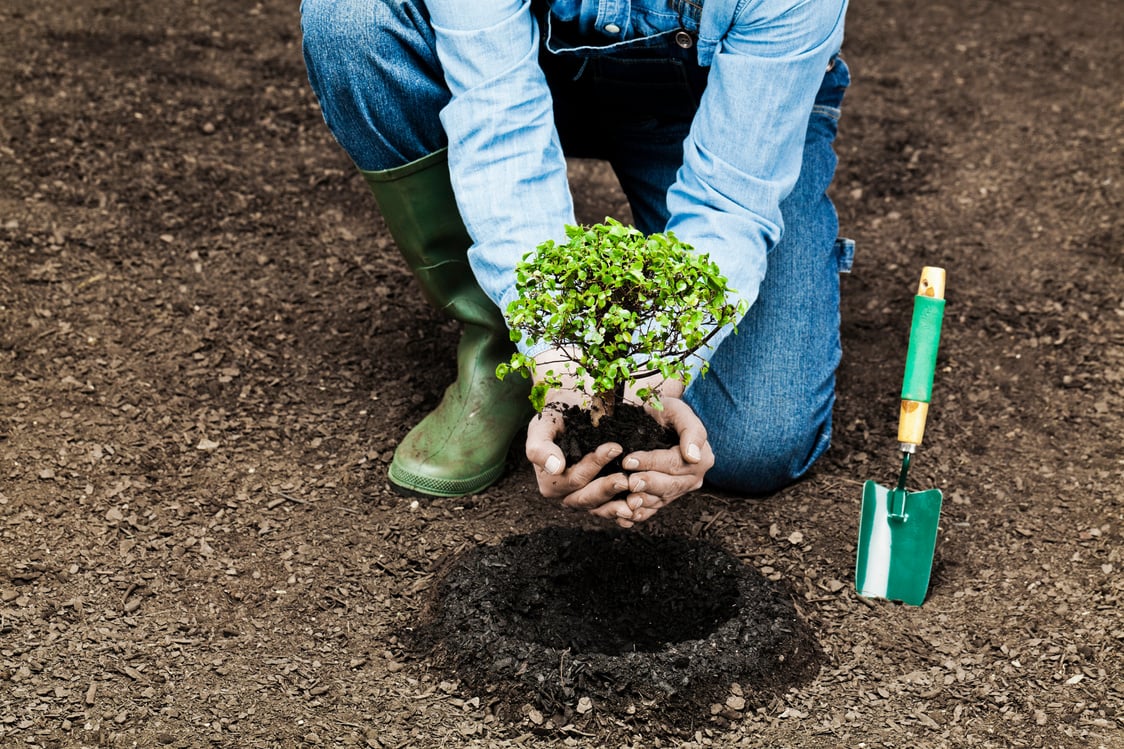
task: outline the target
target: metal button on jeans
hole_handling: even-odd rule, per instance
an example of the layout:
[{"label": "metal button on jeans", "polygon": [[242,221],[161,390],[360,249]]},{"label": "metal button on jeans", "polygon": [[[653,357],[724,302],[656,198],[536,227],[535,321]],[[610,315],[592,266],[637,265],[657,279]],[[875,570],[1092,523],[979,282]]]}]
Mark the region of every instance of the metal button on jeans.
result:
[{"label": "metal button on jeans", "polygon": [[618,25],[611,23],[604,25],[603,29],[606,33],[611,34],[615,34],[619,33],[621,29]]},{"label": "metal button on jeans", "polygon": [[675,43],[680,47],[684,49],[688,49],[692,47],[694,43],[694,41],[690,33],[684,30],[680,30],[675,33],[674,39]]}]

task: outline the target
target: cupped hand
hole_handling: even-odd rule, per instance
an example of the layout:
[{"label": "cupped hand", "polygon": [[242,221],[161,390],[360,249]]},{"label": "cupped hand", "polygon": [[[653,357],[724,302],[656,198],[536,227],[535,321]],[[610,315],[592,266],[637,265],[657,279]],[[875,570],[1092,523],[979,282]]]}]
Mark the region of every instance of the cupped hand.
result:
[{"label": "cupped hand", "polygon": [[[563,452],[555,442],[565,428],[561,410],[568,406],[588,407],[592,395],[573,374],[571,364],[576,355],[552,348],[536,356],[536,379],[539,372],[557,372],[563,387],[551,390],[547,395],[547,405],[541,414],[532,419],[527,431],[526,456],[534,466],[539,490],[547,499],[559,499],[564,506],[588,511],[605,519],[618,519],[631,517],[630,504],[625,500],[613,500],[628,491],[628,477],[620,472],[598,477],[602,469],[622,453],[621,445],[614,443],[603,444],[571,466],[567,466]],[[639,507],[639,500],[634,500],[633,505]]]},{"label": "cupped hand", "polygon": [[625,500],[630,511],[628,517],[618,516],[617,523],[624,528],[649,519],[659,510],[687,493],[701,488],[706,473],[715,464],[715,456],[708,441],[704,425],[687,403],[677,397],[663,397],[663,411],[650,410],[653,416],[662,423],[673,428],[679,436],[679,444],[673,448],[633,452],[623,459],[622,466],[628,473],[628,494]]},{"label": "cupped hand", "polygon": [[[628,476],[620,472],[598,477],[599,472],[622,453],[621,445],[606,442],[571,466],[567,466],[562,451],[555,442],[564,429],[563,418],[555,400],[541,414],[532,419],[527,431],[526,456],[534,466],[538,487],[543,496],[549,499],[560,499],[564,506],[589,510],[592,514],[608,519],[626,519],[632,516],[628,501],[612,499],[629,490]],[[637,499],[633,504],[640,507]]]}]

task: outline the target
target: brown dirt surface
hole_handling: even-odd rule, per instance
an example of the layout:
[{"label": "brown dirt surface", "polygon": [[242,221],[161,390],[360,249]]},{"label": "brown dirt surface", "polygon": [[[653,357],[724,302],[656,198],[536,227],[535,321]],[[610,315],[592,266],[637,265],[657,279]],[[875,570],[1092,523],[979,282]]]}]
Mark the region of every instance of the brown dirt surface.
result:
[{"label": "brown dirt surface", "polygon": [[[767,697],[732,681],[707,711],[669,727],[633,719],[589,698],[563,726],[528,699],[511,721],[497,712],[494,685],[459,677],[406,641],[430,610],[448,570],[480,547],[551,527],[603,529],[597,521],[541,501],[517,448],[505,479],[478,497],[436,502],[395,496],[384,479],[392,448],[452,379],[456,328],[427,308],[404,269],[361,181],[324,127],[303,74],[296,3],[44,1],[0,7],[0,432],[0,746],[739,747],[1124,747],[1124,479],[1124,219],[1121,212],[1124,134],[1124,17],[1116,0],[949,3],[873,0],[852,5],[845,52],[854,74],[837,143],[841,161],[834,191],[845,233],[859,242],[855,272],[844,278],[843,345],[834,445],[807,480],[765,500],[701,491],[672,504],[637,534],[713,543],[785,589],[823,651],[817,676]],[[931,594],[922,608],[857,598],[851,586],[862,482],[895,480],[897,398],[914,287],[923,264],[948,268],[948,305],[929,429],[911,473],[913,488],[946,492]],[[602,164],[573,163],[574,189],[583,221],[629,217],[623,196]]]}]

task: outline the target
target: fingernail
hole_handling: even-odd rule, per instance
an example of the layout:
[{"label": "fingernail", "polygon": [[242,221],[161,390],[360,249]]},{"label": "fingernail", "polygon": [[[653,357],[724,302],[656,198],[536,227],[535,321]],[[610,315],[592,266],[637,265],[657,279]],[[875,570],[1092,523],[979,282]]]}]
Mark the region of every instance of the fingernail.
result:
[{"label": "fingernail", "polygon": [[610,459],[613,459],[620,455],[622,451],[622,449],[618,447],[612,447],[608,450],[607,454]]},{"label": "fingernail", "polygon": [[630,509],[633,510],[639,509],[643,504],[643,498],[636,496],[632,496],[627,499],[627,503]]},{"label": "fingernail", "polygon": [[562,461],[556,456],[552,455],[545,461],[544,469],[547,473],[553,475],[558,473],[562,466]]},{"label": "fingernail", "polygon": [[646,482],[642,480],[638,480],[635,487],[634,492],[642,492],[646,487]]},{"label": "fingernail", "polygon": [[635,458],[628,458],[622,464],[625,469],[635,469],[639,467],[639,461]]},{"label": "fingernail", "polygon": [[614,491],[619,492],[623,492],[628,490],[628,483],[625,481],[616,481],[613,485]]},{"label": "fingernail", "polygon": [[687,459],[695,461],[699,460],[701,456],[700,448],[695,443],[689,443],[686,452]]}]

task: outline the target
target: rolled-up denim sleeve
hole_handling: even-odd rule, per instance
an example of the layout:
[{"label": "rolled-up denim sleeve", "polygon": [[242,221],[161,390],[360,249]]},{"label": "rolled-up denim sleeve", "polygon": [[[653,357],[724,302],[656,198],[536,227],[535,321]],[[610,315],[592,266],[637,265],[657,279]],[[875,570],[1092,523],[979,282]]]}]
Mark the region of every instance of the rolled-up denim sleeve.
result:
[{"label": "rolled-up denim sleeve", "polygon": [[[705,16],[700,33],[700,56],[711,64],[707,87],[685,144],[684,163],[668,195],[669,229],[701,251],[707,252],[727,277],[732,288],[751,306],[766,272],[766,257],[783,232],[780,203],[792,190],[800,171],[804,141],[813,103],[827,65],[842,43],[846,0],[763,0],[736,4],[741,10],[728,27],[707,28],[705,21],[725,23]],[[700,353],[705,361],[729,332],[729,327],[714,337],[708,350]],[[707,31],[714,35],[708,47]]]},{"label": "rolled-up denim sleeve", "polygon": [[440,114],[448,138],[450,170],[460,212],[473,242],[468,259],[481,288],[503,311],[515,296],[515,266],[522,256],[547,239],[564,240],[564,225],[576,223],[566,173],[566,163],[554,125],[551,93],[538,62],[539,32],[527,0],[495,0],[476,2],[457,0],[425,0],[436,35],[437,53],[453,98]]}]

